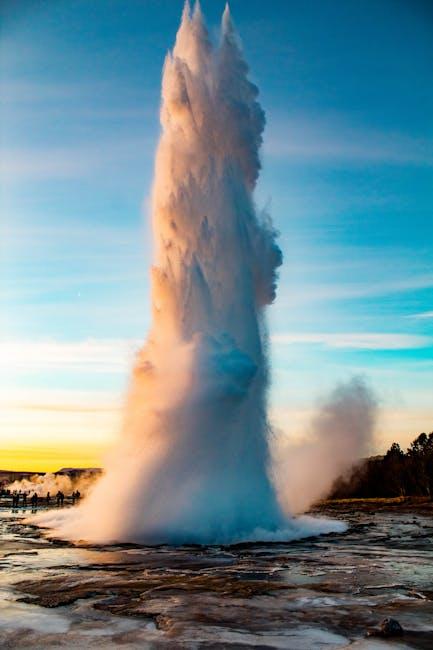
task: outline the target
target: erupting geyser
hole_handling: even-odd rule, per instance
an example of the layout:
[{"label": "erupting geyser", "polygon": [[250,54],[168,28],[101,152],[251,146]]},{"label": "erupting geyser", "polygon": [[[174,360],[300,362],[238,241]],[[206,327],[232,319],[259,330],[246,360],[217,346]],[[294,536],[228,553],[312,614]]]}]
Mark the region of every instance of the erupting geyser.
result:
[{"label": "erupting geyser", "polygon": [[256,211],[252,195],[260,171],[259,152],[265,120],[257,99],[258,89],[251,83],[227,7],[224,13],[220,45],[213,49],[198,4],[191,16],[186,4],[174,48],[165,61],[162,84],[161,135],[156,158],[153,204],[155,260],[152,270],[152,298],[153,320],[147,343],[140,352],[133,376],[122,437],[106,468],[106,474],[80,508],[65,514],[59,528],[62,536],[100,541],[121,540],[149,543],[180,542],[218,543],[264,536],[297,536],[296,527],[281,511],[268,471],[269,458],[266,401],[268,378],[264,309],[275,298],[276,272],[282,258],[269,217]]}]

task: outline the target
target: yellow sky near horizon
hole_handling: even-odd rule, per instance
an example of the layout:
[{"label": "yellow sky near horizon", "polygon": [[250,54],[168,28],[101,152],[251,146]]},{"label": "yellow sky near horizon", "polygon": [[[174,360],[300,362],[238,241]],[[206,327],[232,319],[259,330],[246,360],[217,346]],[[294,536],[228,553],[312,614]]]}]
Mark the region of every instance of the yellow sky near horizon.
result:
[{"label": "yellow sky near horizon", "polygon": [[[25,405],[14,404],[3,410],[3,430],[0,449],[0,470],[47,472],[55,471],[63,467],[103,467],[105,454],[112,445],[120,428],[121,410],[120,405],[98,403],[94,408],[69,405],[47,405],[32,409]],[[405,449],[422,430],[428,432],[432,429],[433,417],[433,410],[394,409],[380,411],[376,431],[373,453],[383,453],[395,440]],[[276,428],[297,441],[302,439],[308,431],[309,423],[314,413],[314,409],[274,409],[271,414],[272,421]]]},{"label": "yellow sky near horizon", "polygon": [[1,410],[0,429],[0,470],[35,471],[46,472],[55,471],[65,466],[80,467],[102,466],[106,451],[111,446],[120,427],[122,413],[120,399],[109,393],[55,390],[11,391],[0,403]]},{"label": "yellow sky near horizon", "polygon": [[[42,341],[20,341],[0,343],[1,371],[4,380],[0,386],[0,470],[54,471],[66,466],[99,466],[103,464],[105,451],[110,447],[121,427],[122,407],[128,388],[130,372],[139,344],[135,339],[62,341],[48,340]],[[379,403],[379,414],[372,454],[382,453],[396,440],[404,450],[421,431],[431,432],[433,425],[433,410],[428,382],[430,369],[428,361],[409,362],[397,371],[389,366],[369,371],[355,366],[351,371],[367,375]],[[328,367],[318,373],[315,365],[308,372],[290,364],[299,347],[290,348],[289,361],[286,362],[286,344],[274,342],[272,352],[272,390],[270,396],[270,418],[275,427],[297,442],[309,432],[309,425],[322,396],[328,394],[336,381]],[[321,353],[318,348],[313,355]]]},{"label": "yellow sky near horizon", "polygon": [[98,447],[89,445],[83,446],[74,445],[50,446],[42,444],[40,445],[11,447],[0,450],[0,470],[11,471],[36,472],[54,472],[64,467],[77,467],[82,468],[99,467],[103,466],[103,459],[107,448],[103,446]]}]

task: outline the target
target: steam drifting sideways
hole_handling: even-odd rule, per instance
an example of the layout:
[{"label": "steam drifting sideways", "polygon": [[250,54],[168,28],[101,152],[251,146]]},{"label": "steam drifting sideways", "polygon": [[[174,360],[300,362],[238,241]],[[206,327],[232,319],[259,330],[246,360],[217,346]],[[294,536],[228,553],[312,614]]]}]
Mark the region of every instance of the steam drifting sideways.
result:
[{"label": "steam drifting sideways", "polygon": [[152,324],[149,337],[138,358],[127,403],[123,433],[104,475],[83,504],[73,511],[43,516],[42,525],[53,526],[62,537],[99,541],[133,541],[145,543],[223,543],[251,539],[289,539],[318,532],[343,529],[340,522],[288,520],[281,508],[269,476],[268,422],[265,408],[268,379],[264,309],[275,298],[276,270],[283,260],[269,216],[257,213],[252,194],[260,171],[259,152],[266,118],[257,100],[258,90],[248,79],[248,72],[227,7],[224,13],[219,47],[212,47],[198,4],[192,15],[186,4],[173,51],[168,54],[163,68],[161,117],[162,131],[156,157],[153,197],[153,221],[155,260],[152,270]]},{"label": "steam drifting sideways", "polygon": [[342,475],[350,476],[353,467],[360,458],[370,453],[377,416],[378,406],[375,394],[362,377],[355,376],[351,380],[337,385],[318,410],[311,422],[307,438],[296,444],[282,436],[275,438],[273,470],[280,500],[284,508],[294,513],[303,512],[320,499],[328,495],[335,480]]}]

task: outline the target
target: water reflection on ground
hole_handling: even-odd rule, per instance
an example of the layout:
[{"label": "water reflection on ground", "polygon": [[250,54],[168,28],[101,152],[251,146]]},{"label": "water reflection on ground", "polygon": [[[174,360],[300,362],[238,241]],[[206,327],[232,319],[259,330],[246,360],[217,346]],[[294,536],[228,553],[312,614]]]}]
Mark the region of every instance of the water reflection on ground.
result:
[{"label": "water reflection on ground", "polygon": [[[330,648],[433,648],[433,521],[429,512],[356,512],[349,508],[341,507],[323,513],[345,519],[351,524],[348,532],[283,544],[246,544],[233,547],[141,547],[137,546],[77,547],[44,539],[38,530],[23,523],[20,514],[3,511],[0,517],[0,646],[4,648],[91,647],[114,648],[240,648],[250,647],[295,649]],[[394,640],[366,637],[367,630],[386,617],[397,618],[405,630],[404,637]]]}]

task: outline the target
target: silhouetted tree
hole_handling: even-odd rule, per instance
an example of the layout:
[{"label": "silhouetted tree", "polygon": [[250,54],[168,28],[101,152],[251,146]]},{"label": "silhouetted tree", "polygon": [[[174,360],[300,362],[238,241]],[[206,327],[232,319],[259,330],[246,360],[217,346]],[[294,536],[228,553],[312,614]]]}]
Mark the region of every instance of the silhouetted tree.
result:
[{"label": "silhouetted tree", "polygon": [[335,483],[332,491],[331,498],[343,498],[358,497],[362,498],[408,496],[428,496],[433,500],[433,432],[427,434],[422,432],[412,442],[405,453],[398,443],[394,442],[383,457],[374,457],[363,461],[354,467],[351,475],[339,478]]},{"label": "silhouetted tree", "polygon": [[382,472],[383,490],[384,496],[388,496],[392,497],[405,495],[404,472],[405,455],[399,444],[394,442],[382,460]]}]

